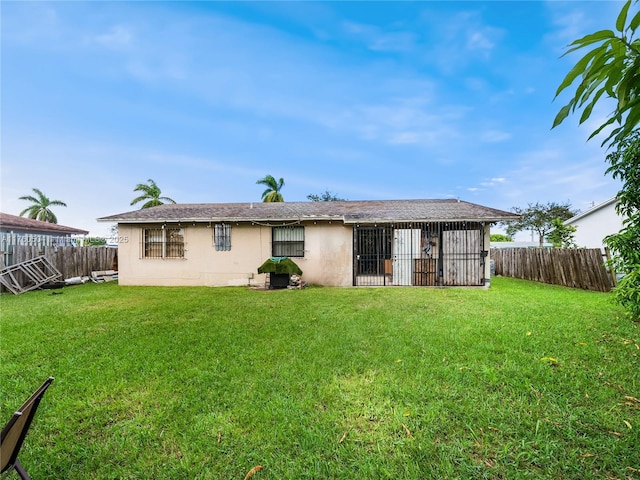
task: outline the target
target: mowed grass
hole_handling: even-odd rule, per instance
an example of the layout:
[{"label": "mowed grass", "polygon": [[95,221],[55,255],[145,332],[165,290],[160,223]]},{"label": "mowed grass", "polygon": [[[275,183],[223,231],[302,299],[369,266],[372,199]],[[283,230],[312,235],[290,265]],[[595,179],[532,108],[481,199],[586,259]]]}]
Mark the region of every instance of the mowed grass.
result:
[{"label": "mowed grass", "polygon": [[406,288],[310,288],[303,290],[258,291],[245,288],[192,288],[124,287],[114,284],[89,284],[56,291],[36,291],[19,296],[1,295],[0,404],[4,421],[47,376],[56,376],[43,401],[20,457],[33,479],[241,479],[257,464],[263,467],[252,479],[572,478],[640,478],[640,326],[625,319],[608,295],[497,277],[490,290]]}]

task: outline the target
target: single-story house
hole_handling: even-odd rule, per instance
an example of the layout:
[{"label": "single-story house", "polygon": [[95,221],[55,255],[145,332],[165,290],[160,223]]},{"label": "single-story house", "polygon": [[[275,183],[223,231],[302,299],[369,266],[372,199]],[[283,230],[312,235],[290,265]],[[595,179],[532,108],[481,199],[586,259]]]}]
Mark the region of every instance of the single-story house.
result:
[{"label": "single-story house", "polygon": [[75,236],[87,235],[89,231],[14,215],[4,213],[0,213],[0,235],[3,251],[9,245],[59,246],[74,245],[76,244]]},{"label": "single-story house", "polygon": [[574,239],[577,246],[581,248],[597,248],[604,249],[603,239],[607,236],[619,232],[623,226],[623,218],[616,211],[617,199],[614,197],[583,212],[565,221],[565,225],[577,227],[577,229],[574,235]]},{"label": "single-story house", "polygon": [[257,268],[270,257],[290,257],[302,270],[306,283],[328,286],[440,285],[463,286],[486,286],[490,277],[489,257],[490,224],[519,218],[516,214],[454,199],[440,200],[412,200],[256,203],[170,204],[103,217],[97,220],[118,223],[119,282],[123,285],[190,285],[213,286],[262,284],[268,280],[265,274],[257,274]]}]

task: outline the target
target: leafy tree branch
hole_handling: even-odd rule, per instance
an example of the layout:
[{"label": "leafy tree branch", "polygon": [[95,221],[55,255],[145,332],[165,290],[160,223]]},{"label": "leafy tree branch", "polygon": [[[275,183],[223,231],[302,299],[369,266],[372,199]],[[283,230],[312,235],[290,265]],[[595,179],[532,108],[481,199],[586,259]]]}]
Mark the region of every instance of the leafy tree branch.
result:
[{"label": "leafy tree branch", "polygon": [[602,144],[619,142],[631,133],[640,120],[640,39],[635,37],[636,31],[640,25],[640,10],[627,22],[632,4],[639,3],[628,0],[624,5],[616,20],[616,30],[601,30],[578,39],[569,45],[564,55],[593,46],[575,65],[564,78],[556,92],[556,98],[565,90],[576,83],[574,95],[567,104],[560,109],[553,122],[553,128],[559,125],[571,114],[582,109],[579,124],[584,123],[591,115],[594,107],[604,98],[612,98],[616,103],[616,108],[598,128],[590,134],[590,139],[596,136],[608,127],[613,127]]}]

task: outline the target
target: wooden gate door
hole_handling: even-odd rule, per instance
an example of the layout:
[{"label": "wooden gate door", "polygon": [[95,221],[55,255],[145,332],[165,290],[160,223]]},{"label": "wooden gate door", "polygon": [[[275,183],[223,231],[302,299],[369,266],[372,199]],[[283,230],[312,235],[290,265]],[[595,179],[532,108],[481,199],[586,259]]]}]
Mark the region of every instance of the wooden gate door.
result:
[{"label": "wooden gate door", "polygon": [[414,259],[420,257],[421,234],[421,229],[394,229],[393,253],[392,257],[393,285],[413,285],[413,275]]},{"label": "wooden gate door", "polygon": [[443,265],[443,279],[444,285],[451,286],[474,286],[483,285],[483,278],[484,274],[483,269],[481,251],[481,232],[478,230],[453,230],[451,231],[443,231],[442,239]]}]

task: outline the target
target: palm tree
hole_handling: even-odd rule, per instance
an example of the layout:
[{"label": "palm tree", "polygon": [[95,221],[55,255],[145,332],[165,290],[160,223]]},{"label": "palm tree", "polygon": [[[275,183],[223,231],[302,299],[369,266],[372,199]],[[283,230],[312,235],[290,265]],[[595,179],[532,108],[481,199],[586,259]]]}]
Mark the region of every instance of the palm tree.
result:
[{"label": "palm tree", "polygon": [[141,209],[162,205],[165,203],[176,204],[174,200],[168,197],[161,196],[161,190],[153,180],[149,179],[147,184],[137,184],[134,190],[144,193],[136,198],[131,202],[131,205],[144,201],[147,201],[142,205]]},{"label": "palm tree", "polygon": [[32,189],[36,196],[30,195],[19,197],[19,199],[33,202],[32,205],[20,212],[20,217],[28,213],[28,218],[47,222],[57,224],[57,217],[51,210],[49,207],[54,206],[67,206],[65,203],[59,200],[51,200],[38,189],[34,188]]},{"label": "palm tree", "polygon": [[264,185],[268,187],[262,194],[261,199],[262,197],[263,202],[284,202],[283,196],[280,191],[284,185],[284,179],[280,178],[277,182],[274,177],[270,175],[267,175],[262,179],[259,180],[255,183]]}]

